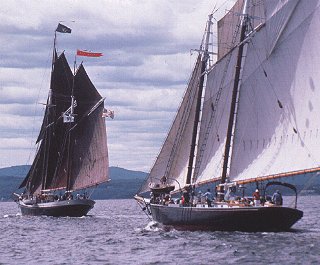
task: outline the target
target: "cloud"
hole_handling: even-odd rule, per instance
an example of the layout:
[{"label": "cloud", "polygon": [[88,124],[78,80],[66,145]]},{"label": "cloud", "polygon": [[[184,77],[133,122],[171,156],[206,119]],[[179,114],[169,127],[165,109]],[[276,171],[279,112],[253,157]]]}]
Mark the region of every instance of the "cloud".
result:
[{"label": "cloud", "polygon": [[[0,167],[26,163],[31,161],[36,149],[34,143],[42,122],[43,107],[40,103],[46,102],[50,81],[52,51],[55,29],[59,21],[73,29],[71,34],[57,33],[56,47],[60,53],[64,50],[72,69],[76,49],[85,49],[103,53],[105,55],[98,59],[79,57],[77,63],[83,62],[92,81],[105,99],[106,107],[115,111],[116,119],[107,121],[110,164],[137,170],[149,170],[157,155],[180,103],[196,57],[190,55],[190,50],[199,48],[208,14],[213,10],[215,4],[208,0],[200,0],[196,3],[192,0],[179,1],[167,0],[98,0],[94,1],[84,0],[71,1],[59,0],[35,0],[31,1],[3,0],[0,12],[1,25],[0,54],[0,155],[6,157],[0,161]],[[216,14],[219,18],[234,1],[219,0],[217,6],[222,8]],[[228,5],[221,6],[222,2]]]}]

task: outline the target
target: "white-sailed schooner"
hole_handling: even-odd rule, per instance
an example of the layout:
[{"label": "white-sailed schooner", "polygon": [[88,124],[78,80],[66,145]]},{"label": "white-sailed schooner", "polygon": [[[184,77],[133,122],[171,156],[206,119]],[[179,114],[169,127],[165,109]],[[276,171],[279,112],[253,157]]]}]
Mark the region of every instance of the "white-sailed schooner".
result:
[{"label": "white-sailed schooner", "polygon": [[[320,97],[320,57],[318,49],[320,45],[320,0],[238,0],[233,7],[218,23],[218,50],[216,63],[210,67],[208,60],[210,53],[208,48],[213,16],[209,16],[203,43],[182,102],[167,137],[147,179],[136,196],[138,201],[144,203],[155,221],[168,225],[193,229],[263,231],[289,230],[304,214],[294,206],[290,207],[271,205],[256,206],[225,198],[229,191],[247,184],[254,183],[263,190],[271,184],[283,185],[296,191],[295,186],[279,182],[280,178],[320,172],[320,144],[320,105],[317,101]],[[204,207],[191,203],[183,207],[172,203],[166,203],[165,199],[169,194],[181,192],[192,193],[194,189],[208,183],[217,183],[216,198],[211,207]],[[151,200],[144,199],[144,195],[151,190],[153,194]]]}]

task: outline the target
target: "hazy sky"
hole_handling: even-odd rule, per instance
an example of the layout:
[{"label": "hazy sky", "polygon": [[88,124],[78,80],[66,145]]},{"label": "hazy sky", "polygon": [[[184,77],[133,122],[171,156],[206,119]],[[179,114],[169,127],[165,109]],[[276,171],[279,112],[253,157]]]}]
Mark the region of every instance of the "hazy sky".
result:
[{"label": "hazy sky", "polygon": [[199,48],[208,15],[214,8],[218,9],[214,16],[218,20],[235,1],[229,0],[99,0],[92,1],[76,0],[29,0],[2,0],[0,12],[1,25],[0,74],[0,167],[24,164],[31,164],[36,150],[35,141],[41,124],[44,107],[41,103],[45,103],[48,92],[54,32],[59,21],[72,29],[72,34],[57,34],[57,52],[64,51],[72,67],[76,49],[85,49],[104,53],[102,58],[90,58],[82,57],[86,69],[92,81],[103,97],[106,97],[105,107],[115,111],[115,120],[107,119],[107,129],[110,161],[110,165],[123,167],[127,169],[149,171],[164,140],[180,102],[197,54],[190,55],[190,50]]}]

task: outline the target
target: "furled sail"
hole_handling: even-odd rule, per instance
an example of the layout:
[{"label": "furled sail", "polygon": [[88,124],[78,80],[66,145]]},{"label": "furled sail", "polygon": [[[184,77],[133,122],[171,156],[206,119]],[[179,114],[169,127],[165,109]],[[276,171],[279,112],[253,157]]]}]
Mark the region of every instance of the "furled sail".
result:
[{"label": "furled sail", "polygon": [[319,0],[288,0],[286,1],[265,1],[266,15],[267,20],[265,26],[260,29],[249,42],[243,72],[242,83],[240,89],[239,102],[229,176],[231,181],[253,181],[257,178],[266,177],[281,174],[293,175],[310,170],[319,170],[320,145],[320,120],[318,116],[320,109],[318,102],[320,95],[320,77],[318,71],[320,67],[319,53],[320,41],[318,37],[320,33],[320,5]]},{"label": "furled sail", "polygon": [[197,96],[199,89],[199,82],[201,74],[201,54],[198,57],[185,94],[171,128],[159,154],[153,166],[147,179],[141,189],[140,194],[149,190],[148,186],[150,182],[159,182],[159,180],[162,176],[166,176],[167,182],[175,185],[177,190],[180,188],[177,182],[183,187],[186,183],[186,179],[190,152],[192,135],[192,130],[194,125]]},{"label": "furled sail", "polygon": [[[62,189],[75,190],[93,186],[108,180],[108,153],[107,148],[105,123],[102,114],[104,108],[103,99],[91,82],[82,64],[74,77],[63,53],[61,54],[54,64],[51,83],[51,89],[48,102],[50,102],[45,111],[44,125],[42,125],[41,142],[38,152],[27,176],[21,185],[20,188],[25,186],[31,194],[38,193],[42,190],[51,190]],[[72,89],[75,100],[74,108],[75,122],[69,123],[64,123],[63,118],[63,114],[70,108],[71,102]]]}]

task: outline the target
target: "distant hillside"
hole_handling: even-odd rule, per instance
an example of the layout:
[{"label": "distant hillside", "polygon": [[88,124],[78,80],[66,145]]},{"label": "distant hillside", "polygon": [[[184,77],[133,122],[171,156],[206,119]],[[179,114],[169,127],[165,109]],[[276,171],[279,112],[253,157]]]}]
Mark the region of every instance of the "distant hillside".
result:
[{"label": "distant hillside", "polygon": [[[95,199],[119,199],[132,198],[136,194],[147,174],[147,173],[139,171],[133,171],[117,167],[110,167],[110,179],[112,180],[107,183],[99,185],[95,190],[92,196]],[[19,166],[14,166],[0,169],[0,200],[10,200],[13,192],[17,191],[18,187],[30,169],[30,165],[23,165]]]},{"label": "distant hillside", "polygon": [[3,168],[0,168],[0,178],[3,177],[9,176],[12,177],[25,177],[28,172],[30,168],[30,165],[22,165],[18,166],[15,166]]}]

